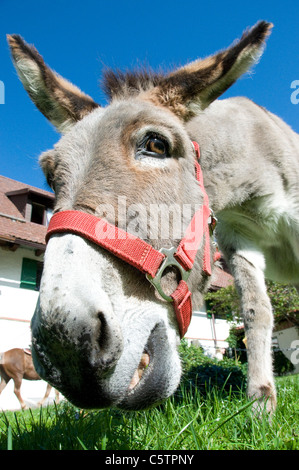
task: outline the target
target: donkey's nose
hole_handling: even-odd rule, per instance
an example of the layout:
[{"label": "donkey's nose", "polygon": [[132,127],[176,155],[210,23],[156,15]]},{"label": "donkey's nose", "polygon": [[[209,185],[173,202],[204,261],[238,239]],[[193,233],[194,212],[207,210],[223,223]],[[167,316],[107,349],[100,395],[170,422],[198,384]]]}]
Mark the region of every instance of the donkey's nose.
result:
[{"label": "donkey's nose", "polygon": [[[104,312],[103,309],[92,312],[88,311],[84,313],[74,307],[66,312],[58,309],[46,310],[43,302],[39,302],[32,320],[32,343],[34,364],[39,375],[59,390],[68,399],[82,400],[82,396],[93,396],[92,384],[96,384],[113,371],[123,351],[123,338],[118,323],[111,317],[110,312]],[[86,390],[86,384],[89,384],[90,390]]]},{"label": "donkey's nose", "polygon": [[121,354],[123,347],[122,334],[118,323],[110,312],[106,312],[96,309],[92,312],[82,304],[81,309],[77,304],[73,305],[69,302],[68,307],[48,309],[43,307],[44,302],[40,299],[31,323],[32,336],[34,347],[40,351],[44,351],[53,361],[53,364],[65,362],[65,366],[74,363],[75,357],[80,362],[84,361],[85,366],[105,370],[114,366]]}]

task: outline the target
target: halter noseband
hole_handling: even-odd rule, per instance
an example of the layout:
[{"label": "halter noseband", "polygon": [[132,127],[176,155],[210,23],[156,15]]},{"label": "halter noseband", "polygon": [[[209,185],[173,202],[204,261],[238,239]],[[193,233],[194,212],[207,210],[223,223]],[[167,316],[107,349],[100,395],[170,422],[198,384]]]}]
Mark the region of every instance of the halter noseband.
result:
[{"label": "halter noseband", "polygon": [[[46,241],[54,234],[67,232],[79,235],[100,246],[144,273],[146,277],[154,286],[162,297],[173,304],[179,327],[181,338],[185,335],[191,320],[192,312],[191,293],[186,282],[191,272],[197,252],[204,238],[203,270],[207,275],[211,275],[210,249],[210,229],[214,229],[216,221],[212,215],[209,205],[208,195],[204,189],[202,171],[199,164],[200,152],[198,143],[193,142],[196,154],[195,165],[196,177],[204,197],[203,205],[195,213],[187,229],[184,237],[179,244],[177,249],[173,248],[157,250],[143,240],[109,223],[103,219],[77,210],[62,211],[53,215],[48,226]],[[174,266],[180,270],[181,279],[175,291],[169,296],[164,293],[160,282],[164,271],[169,266]]]}]

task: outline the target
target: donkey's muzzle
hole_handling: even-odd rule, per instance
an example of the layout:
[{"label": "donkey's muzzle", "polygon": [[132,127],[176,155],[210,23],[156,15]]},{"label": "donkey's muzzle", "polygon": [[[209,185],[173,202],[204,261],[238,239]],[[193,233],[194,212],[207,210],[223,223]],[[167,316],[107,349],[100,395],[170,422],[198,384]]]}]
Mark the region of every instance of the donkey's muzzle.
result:
[{"label": "donkey's muzzle", "polygon": [[153,405],[173,393],[180,379],[180,367],[178,354],[175,349],[177,342],[176,329],[171,330],[172,340],[170,342],[165,309],[154,303],[140,311],[139,303],[133,304],[134,308],[127,310],[126,298],[123,294],[118,271],[111,268],[111,255],[94,247],[91,243],[74,234],[54,234],[49,241],[45,255],[45,261],[38,303],[32,321],[32,353],[34,364],[40,376],[58,390],[75,406],[86,408],[120,407],[127,409],[139,409]]},{"label": "donkey's muzzle", "polygon": [[123,348],[122,336],[118,327],[102,310],[95,310],[93,314],[89,313],[87,317],[73,310],[67,314],[56,309],[45,313],[38,304],[32,323],[32,345],[34,365],[40,376],[56,388],[68,399],[79,406],[89,408],[110,406],[111,400],[101,388],[101,384],[113,370],[121,355]]}]

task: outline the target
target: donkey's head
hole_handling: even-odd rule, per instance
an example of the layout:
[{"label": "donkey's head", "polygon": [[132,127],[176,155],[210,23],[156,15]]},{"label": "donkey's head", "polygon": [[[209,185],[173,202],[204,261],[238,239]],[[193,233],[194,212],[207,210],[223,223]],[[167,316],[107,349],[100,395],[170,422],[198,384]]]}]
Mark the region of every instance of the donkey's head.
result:
[{"label": "donkey's head", "polygon": [[[76,87],[49,69],[37,51],[15,35],[8,38],[17,71],[29,95],[41,112],[64,134],[54,149],[41,155],[40,163],[48,181],[55,191],[55,212],[74,210],[98,216],[151,244],[155,249],[177,247],[194,212],[203,203],[203,194],[194,176],[194,149],[184,124],[201,112],[249,68],[261,53],[264,41],[272,25],[261,21],[229,49],[203,60],[198,60],[166,76],[142,71],[137,73],[105,73],[104,85],[111,103],[104,109]],[[37,372],[78,406],[89,407],[116,406],[129,409],[136,409],[149,406],[172,394],[180,381],[180,361],[177,350],[179,332],[172,305],[160,297],[140,272],[106,250],[74,233],[56,233],[50,238],[46,250],[39,302],[32,323],[33,356]],[[203,248],[199,248],[188,284],[192,293],[203,293],[208,278],[202,271]],[[176,270],[168,269],[161,281],[164,291],[173,293],[179,281]]]}]

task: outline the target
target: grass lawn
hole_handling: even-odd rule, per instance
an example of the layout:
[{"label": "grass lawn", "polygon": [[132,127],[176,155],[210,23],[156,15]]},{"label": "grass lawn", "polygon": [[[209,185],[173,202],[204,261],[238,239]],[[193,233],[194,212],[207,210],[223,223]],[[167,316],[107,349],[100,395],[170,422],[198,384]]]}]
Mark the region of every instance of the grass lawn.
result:
[{"label": "grass lawn", "polygon": [[86,411],[77,409],[65,402],[42,409],[0,413],[0,449],[41,450],[158,450],[292,450],[299,449],[299,375],[276,378],[278,393],[278,406],[270,424],[266,415],[259,419],[252,416],[251,411],[252,404],[247,399],[243,389],[238,392],[233,392],[231,387],[227,390],[215,387],[206,388],[205,393],[183,384],[177,394],[158,407],[146,411],[134,412],[124,412],[117,410]]}]

